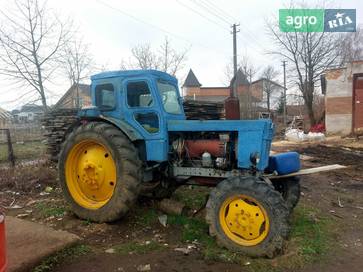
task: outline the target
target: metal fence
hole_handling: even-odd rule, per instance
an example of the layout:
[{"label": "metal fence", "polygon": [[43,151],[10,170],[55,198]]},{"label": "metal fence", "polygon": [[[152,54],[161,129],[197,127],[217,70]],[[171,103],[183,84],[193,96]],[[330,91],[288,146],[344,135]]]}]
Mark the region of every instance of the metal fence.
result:
[{"label": "metal fence", "polygon": [[13,142],[23,142],[36,141],[40,141],[44,139],[43,136],[44,130],[40,123],[34,123],[32,124],[11,124],[6,127],[10,130],[11,137]]},{"label": "metal fence", "polygon": [[4,128],[0,128],[0,163],[4,163],[8,162],[12,165],[14,165],[16,161],[31,160],[35,160],[41,158],[45,153],[45,146],[43,134],[45,129],[38,123],[34,123],[32,124],[12,124],[8,125]]}]

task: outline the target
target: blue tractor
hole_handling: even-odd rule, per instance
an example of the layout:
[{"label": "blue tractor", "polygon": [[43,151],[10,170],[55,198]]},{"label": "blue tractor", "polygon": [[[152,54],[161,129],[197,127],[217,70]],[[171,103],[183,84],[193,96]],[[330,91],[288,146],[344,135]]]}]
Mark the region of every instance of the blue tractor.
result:
[{"label": "blue tractor", "polygon": [[65,197],[69,202],[75,214],[79,217],[97,222],[108,222],[116,220],[125,215],[141,193],[148,193],[158,197],[167,197],[178,185],[195,184],[213,186],[206,207],[206,219],[210,227],[210,232],[224,247],[253,256],[272,256],[281,251],[289,232],[289,214],[298,201],[300,193],[299,181],[291,173],[299,170],[299,156],[295,153],[288,153],[270,158],[270,149],[274,131],[273,123],[269,120],[186,120],[181,97],[178,88],[177,79],[163,72],[152,70],[123,71],[104,72],[91,77],[92,82],[91,89],[92,105],[79,111],[77,121],[63,143],[59,159],[59,176]]}]

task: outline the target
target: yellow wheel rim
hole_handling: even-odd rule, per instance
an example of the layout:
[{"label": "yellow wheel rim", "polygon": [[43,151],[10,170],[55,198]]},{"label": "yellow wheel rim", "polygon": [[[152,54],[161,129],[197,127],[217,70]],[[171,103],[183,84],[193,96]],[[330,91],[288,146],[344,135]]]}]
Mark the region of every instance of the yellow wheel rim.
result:
[{"label": "yellow wheel rim", "polygon": [[265,210],[254,198],[243,195],[238,195],[227,198],[223,203],[219,211],[219,218],[222,229],[228,238],[239,245],[246,246],[254,246],[262,242],[268,234],[269,230],[269,220]]},{"label": "yellow wheel rim", "polygon": [[66,181],[67,187],[74,201],[81,206],[88,209],[98,209],[105,205],[112,197],[116,183],[116,165],[109,150],[103,145],[92,140],[86,140],[74,145],[68,154],[65,165]]}]

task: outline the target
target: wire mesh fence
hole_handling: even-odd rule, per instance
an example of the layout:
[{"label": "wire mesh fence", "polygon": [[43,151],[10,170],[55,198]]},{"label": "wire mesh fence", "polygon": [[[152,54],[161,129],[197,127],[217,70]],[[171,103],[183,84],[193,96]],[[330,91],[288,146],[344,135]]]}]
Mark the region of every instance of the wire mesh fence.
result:
[{"label": "wire mesh fence", "polygon": [[38,123],[32,123],[28,124],[11,124],[4,128],[0,129],[0,163],[4,163],[8,162],[13,165],[14,161],[35,160],[40,158],[45,155],[45,150],[46,148],[43,135],[44,131],[43,127]]}]

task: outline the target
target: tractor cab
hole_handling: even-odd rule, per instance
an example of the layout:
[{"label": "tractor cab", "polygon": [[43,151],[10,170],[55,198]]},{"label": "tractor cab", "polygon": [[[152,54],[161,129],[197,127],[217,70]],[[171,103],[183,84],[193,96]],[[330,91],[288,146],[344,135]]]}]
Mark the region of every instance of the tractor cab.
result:
[{"label": "tractor cab", "polygon": [[179,92],[177,79],[166,73],[154,70],[130,70],[126,71],[115,71],[99,73],[91,77],[92,82],[91,87],[91,97],[93,107],[80,110],[79,116],[84,117],[102,117],[118,127],[132,140],[145,140],[146,156],[148,161],[163,161],[167,160],[168,135],[167,128],[167,124],[168,120],[185,120],[185,116],[182,104],[182,99]]}]

